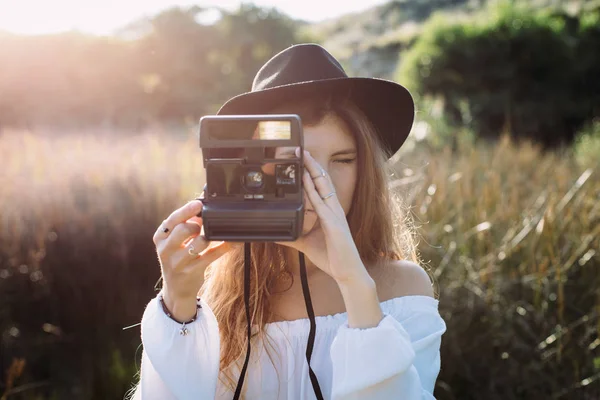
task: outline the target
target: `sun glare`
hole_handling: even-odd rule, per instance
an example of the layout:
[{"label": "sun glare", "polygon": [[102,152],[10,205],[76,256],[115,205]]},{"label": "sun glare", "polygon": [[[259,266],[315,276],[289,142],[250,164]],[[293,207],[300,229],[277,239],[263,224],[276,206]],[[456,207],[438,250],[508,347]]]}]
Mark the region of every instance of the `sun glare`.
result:
[{"label": "sun glare", "polygon": [[[70,31],[74,30],[99,35],[109,35],[121,28],[145,16],[152,16],[165,9],[176,6],[184,7],[193,5],[208,6],[216,5],[228,9],[235,9],[242,1],[240,0],[95,0],[0,0],[0,31],[6,31],[17,34],[34,35]],[[294,18],[315,21],[336,17],[346,13],[356,12],[384,2],[384,0],[347,0],[343,2],[324,2],[320,0],[254,0],[255,5],[266,7],[275,7]]]},{"label": "sun glare", "polygon": [[[0,0],[0,29],[18,34],[32,35],[61,32],[74,30],[101,35],[108,35],[134,21],[145,16],[153,15],[172,6],[187,6],[202,2],[191,0],[176,1],[162,0],[130,0],[126,1],[116,0],[56,0],[52,1],[36,0]],[[231,3],[230,0],[223,3]]]}]

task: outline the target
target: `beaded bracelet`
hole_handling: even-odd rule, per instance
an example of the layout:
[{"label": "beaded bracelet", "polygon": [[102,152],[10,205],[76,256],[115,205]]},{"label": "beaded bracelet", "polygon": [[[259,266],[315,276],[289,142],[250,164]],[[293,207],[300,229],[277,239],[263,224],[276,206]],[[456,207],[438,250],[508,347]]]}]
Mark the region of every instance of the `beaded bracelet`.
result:
[{"label": "beaded bracelet", "polygon": [[[181,336],[186,336],[189,332],[186,325],[194,322],[197,318],[198,313],[196,311],[196,315],[188,321],[183,322],[179,321],[173,317],[171,312],[168,309],[165,303],[162,295],[158,298],[163,310],[168,317],[174,321],[182,325],[179,332]],[[197,310],[202,308],[200,301],[200,297],[197,297]]]}]

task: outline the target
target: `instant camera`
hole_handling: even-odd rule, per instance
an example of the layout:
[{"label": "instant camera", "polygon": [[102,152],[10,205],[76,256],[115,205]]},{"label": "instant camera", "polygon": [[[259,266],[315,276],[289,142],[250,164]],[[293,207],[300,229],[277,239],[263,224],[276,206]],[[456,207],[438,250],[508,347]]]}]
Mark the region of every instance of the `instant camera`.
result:
[{"label": "instant camera", "polygon": [[[200,144],[206,176],[206,183],[204,190],[202,216],[205,237],[210,240],[241,242],[292,241],[299,237],[302,231],[304,212],[302,183],[303,165],[303,143],[302,124],[298,115],[234,115],[202,117],[200,121]],[[300,148],[300,157],[295,155],[294,150]]]}]

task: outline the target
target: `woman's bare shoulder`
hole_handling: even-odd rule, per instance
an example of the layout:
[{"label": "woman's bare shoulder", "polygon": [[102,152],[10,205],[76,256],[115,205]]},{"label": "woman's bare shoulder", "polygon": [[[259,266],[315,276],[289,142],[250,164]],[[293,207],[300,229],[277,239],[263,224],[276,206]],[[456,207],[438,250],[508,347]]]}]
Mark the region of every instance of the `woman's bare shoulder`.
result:
[{"label": "woman's bare shoulder", "polygon": [[432,282],[429,276],[423,267],[411,261],[405,260],[393,260],[382,264],[375,269],[371,274],[376,284],[379,298],[380,301],[384,301],[394,298],[413,295],[418,295],[434,297],[434,292]]}]

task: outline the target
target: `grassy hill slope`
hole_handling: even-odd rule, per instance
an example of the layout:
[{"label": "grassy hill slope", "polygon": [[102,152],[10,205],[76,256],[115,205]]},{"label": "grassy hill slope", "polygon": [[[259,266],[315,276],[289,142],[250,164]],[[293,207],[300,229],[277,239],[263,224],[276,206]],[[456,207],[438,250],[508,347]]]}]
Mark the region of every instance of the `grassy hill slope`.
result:
[{"label": "grassy hill slope", "polygon": [[[361,76],[370,76],[391,79],[399,61],[399,53],[411,46],[420,33],[425,21],[437,11],[456,19],[468,18],[496,0],[394,0],[359,13],[353,13],[319,23],[303,26],[302,31],[306,38],[320,43],[340,59],[349,74]],[[571,13],[575,13],[580,10],[600,6],[600,0],[527,0],[527,3],[536,8],[562,8]]]}]

